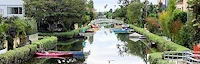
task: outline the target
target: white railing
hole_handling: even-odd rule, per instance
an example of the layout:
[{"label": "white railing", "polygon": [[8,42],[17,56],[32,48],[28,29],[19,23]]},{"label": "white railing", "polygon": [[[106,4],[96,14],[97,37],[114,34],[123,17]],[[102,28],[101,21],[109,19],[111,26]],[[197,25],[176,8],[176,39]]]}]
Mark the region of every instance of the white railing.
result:
[{"label": "white railing", "polygon": [[[176,61],[177,63],[178,64],[186,64],[184,63],[191,64],[200,64],[200,54],[194,54],[193,55],[194,51],[181,51],[183,52],[177,51],[165,51],[164,54],[164,59],[169,60]],[[196,50],[195,53],[200,53],[200,51],[197,52]],[[182,63],[181,63],[177,61],[182,61]]]}]

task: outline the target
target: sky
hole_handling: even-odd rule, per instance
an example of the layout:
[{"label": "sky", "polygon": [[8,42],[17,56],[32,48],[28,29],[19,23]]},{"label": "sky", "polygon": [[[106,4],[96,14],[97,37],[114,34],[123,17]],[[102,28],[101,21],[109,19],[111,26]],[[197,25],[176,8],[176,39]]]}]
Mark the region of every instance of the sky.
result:
[{"label": "sky", "polygon": [[[94,2],[94,6],[98,13],[99,12],[107,11],[112,8],[114,10],[118,8],[114,6],[117,5],[118,6],[117,2],[119,1],[117,0],[93,0]],[[157,0],[148,0],[154,4],[157,4]],[[107,4],[108,5],[106,9],[104,9],[104,6]],[[140,0],[143,1],[145,0]]]}]

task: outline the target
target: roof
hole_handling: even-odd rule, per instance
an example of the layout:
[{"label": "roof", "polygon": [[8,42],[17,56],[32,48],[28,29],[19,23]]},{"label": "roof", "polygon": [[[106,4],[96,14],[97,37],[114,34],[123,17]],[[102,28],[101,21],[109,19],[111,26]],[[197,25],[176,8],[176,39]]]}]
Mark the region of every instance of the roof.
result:
[{"label": "roof", "polygon": [[1,6],[4,5],[23,5],[23,0],[0,0],[0,4]]}]

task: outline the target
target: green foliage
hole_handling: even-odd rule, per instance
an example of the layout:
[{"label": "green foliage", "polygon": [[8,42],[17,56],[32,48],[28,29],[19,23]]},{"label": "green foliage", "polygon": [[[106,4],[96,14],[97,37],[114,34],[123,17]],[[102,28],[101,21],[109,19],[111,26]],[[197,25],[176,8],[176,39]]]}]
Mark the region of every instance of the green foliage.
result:
[{"label": "green foliage", "polygon": [[113,14],[111,13],[113,12],[108,12],[104,15],[106,15],[106,18],[112,19]]},{"label": "green foliage", "polygon": [[28,35],[37,33],[38,32],[37,27],[37,23],[35,19],[31,18],[26,18],[28,19],[25,19],[26,24],[27,22],[28,27],[26,28],[26,32]]},{"label": "green foliage", "polygon": [[46,50],[54,48],[56,45],[55,45],[57,42],[57,37],[47,37],[43,39],[35,42],[31,44],[36,45],[39,47],[41,47],[45,49]]},{"label": "green foliage", "polygon": [[143,6],[143,4],[139,2],[135,2],[131,3],[128,7],[127,12],[127,17],[129,20],[129,22],[127,23],[131,24],[135,24],[136,23],[138,25],[136,22],[140,19],[141,15],[141,9]]},{"label": "green foliage", "polygon": [[162,12],[159,16],[159,20],[161,25],[163,34],[166,36],[170,36],[169,25],[169,18],[168,20],[169,14],[166,12]]},{"label": "green foliage", "polygon": [[[82,28],[74,30],[67,32],[61,32],[47,33],[40,33],[37,35],[44,36],[54,36],[66,38],[74,38],[72,37],[77,36]],[[83,27],[87,29],[90,27]]]},{"label": "green foliage", "polygon": [[88,7],[90,8],[94,8],[94,4],[93,0],[90,0],[88,3]]},{"label": "green foliage", "polygon": [[162,57],[163,53],[157,52],[158,53],[153,53],[149,54],[149,58],[150,64],[176,64],[172,62],[169,63],[169,61],[162,59]]},{"label": "green foliage", "polygon": [[27,26],[28,28],[28,26],[23,19],[18,18],[15,22],[14,20],[14,23],[17,28],[17,32],[18,34],[16,35],[19,35],[20,31],[21,32],[25,34],[26,32],[25,31]]},{"label": "green foliage", "polygon": [[127,7],[122,7],[120,8],[115,10],[113,14],[113,18],[126,21],[127,19],[126,15],[127,13]]},{"label": "green foliage", "polygon": [[179,44],[188,48],[193,49],[193,45],[196,43],[199,43],[194,41],[196,40],[194,40],[195,38],[194,39],[195,34],[195,30],[191,23],[189,23],[185,25],[181,28],[180,33],[180,41],[178,41],[178,45]]},{"label": "green foliage", "polygon": [[200,10],[199,12],[200,6],[200,0],[190,0],[188,1],[191,6],[191,7],[193,10],[192,11],[194,15],[195,19],[197,19],[200,20],[200,19],[198,19],[200,14]]},{"label": "green foliage", "polygon": [[151,32],[155,34],[160,35],[161,34],[160,25],[157,18],[153,16],[154,17],[148,17],[144,20],[147,21],[146,24],[146,28]]},{"label": "green foliage", "polygon": [[183,11],[178,11],[177,9],[177,11],[174,15],[174,20],[173,18],[174,21],[179,20],[184,24],[187,22],[187,13]]},{"label": "green foliage", "polygon": [[[27,61],[27,60],[32,58],[37,50],[37,46],[35,45],[26,45],[26,46],[19,48],[17,48],[13,50],[11,50],[3,54],[0,54],[0,64],[2,63],[3,64],[12,64],[14,62],[20,63],[23,61],[21,60]],[[16,61],[17,60],[19,61]]]},{"label": "green foliage", "polygon": [[174,0],[169,0],[169,4],[167,10],[169,15],[173,15],[173,13],[176,9],[176,1]]},{"label": "green foliage", "polygon": [[152,41],[157,43],[159,47],[160,46],[163,52],[164,51],[168,51],[166,50],[174,51],[178,51],[191,50],[187,48],[183,46],[182,46],[170,41],[168,41],[159,36],[146,31],[146,30],[143,29],[132,25],[129,26],[132,28],[133,28],[138,32],[142,34],[148,38],[149,40],[153,40]]},{"label": "green foliage", "polygon": [[32,44],[28,45],[18,48],[17,48],[13,50],[7,51],[6,53],[2,54],[0,54],[0,64],[2,63],[3,64],[14,64],[18,63],[16,64],[21,64],[22,61],[26,61],[32,58],[38,49],[36,48],[40,48],[38,47],[43,45],[45,49],[53,49],[51,48],[55,47],[55,45],[57,42],[57,38],[55,37],[47,37],[43,39],[35,42]]},{"label": "green foliage", "polygon": [[[146,31],[146,30],[143,29],[135,26],[134,25],[130,25],[131,28],[133,28],[138,32],[142,34],[148,38],[148,39],[154,41],[152,42],[156,42],[156,43],[161,50],[164,51],[178,51],[191,50],[187,48],[183,46],[182,46],[170,41],[168,41],[159,36]],[[162,53],[151,53],[149,56],[149,60],[151,64],[168,64],[168,61],[167,60],[163,60]]]},{"label": "green foliage", "polygon": [[[7,35],[8,36],[12,36],[13,37],[9,39],[11,39],[15,37],[20,37],[22,39],[25,39],[27,29],[29,29],[28,26],[28,25],[25,21],[25,19],[17,17],[18,16],[15,16],[11,17],[6,17],[2,19],[2,17],[0,17],[0,38],[1,44],[3,44],[2,41],[6,40]],[[8,46],[12,47],[12,45],[9,45],[10,43],[14,43],[12,41],[10,42],[9,43]],[[31,31],[33,30],[29,30],[27,31]],[[22,44],[23,42],[21,39]],[[11,40],[7,39],[8,40],[10,41]],[[1,47],[3,46],[1,45],[0,45]]]},{"label": "green foliage", "polygon": [[85,17],[86,15],[86,0],[24,0],[25,16],[28,17],[33,17],[37,21],[39,29],[39,31],[47,31],[49,32],[60,31],[60,28],[63,31],[72,30],[75,23],[79,23],[77,24],[82,25],[86,23]]}]

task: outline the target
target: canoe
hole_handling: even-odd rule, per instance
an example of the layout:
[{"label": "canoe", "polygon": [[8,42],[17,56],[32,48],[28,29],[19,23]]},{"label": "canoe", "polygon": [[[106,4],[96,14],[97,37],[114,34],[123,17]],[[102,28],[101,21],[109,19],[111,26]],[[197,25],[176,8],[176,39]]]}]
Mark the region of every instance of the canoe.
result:
[{"label": "canoe", "polygon": [[36,52],[36,55],[39,56],[73,56],[73,54],[72,53],[68,53],[64,52],[66,53],[62,52],[49,52],[45,51],[47,52]]}]

